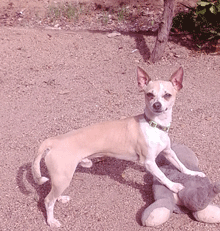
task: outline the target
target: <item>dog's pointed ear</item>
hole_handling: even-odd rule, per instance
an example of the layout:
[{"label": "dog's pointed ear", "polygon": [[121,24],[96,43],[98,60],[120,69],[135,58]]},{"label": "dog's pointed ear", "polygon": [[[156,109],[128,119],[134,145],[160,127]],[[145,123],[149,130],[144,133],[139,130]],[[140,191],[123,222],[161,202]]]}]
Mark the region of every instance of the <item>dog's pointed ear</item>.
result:
[{"label": "dog's pointed ear", "polygon": [[178,91],[183,87],[182,84],[184,72],[183,73],[183,68],[181,67],[174,73],[173,74],[170,79],[170,80],[172,83],[175,89]]},{"label": "dog's pointed ear", "polygon": [[138,85],[140,89],[140,90],[144,90],[145,87],[149,82],[151,80],[149,76],[142,68],[138,67],[137,68],[137,77]]}]

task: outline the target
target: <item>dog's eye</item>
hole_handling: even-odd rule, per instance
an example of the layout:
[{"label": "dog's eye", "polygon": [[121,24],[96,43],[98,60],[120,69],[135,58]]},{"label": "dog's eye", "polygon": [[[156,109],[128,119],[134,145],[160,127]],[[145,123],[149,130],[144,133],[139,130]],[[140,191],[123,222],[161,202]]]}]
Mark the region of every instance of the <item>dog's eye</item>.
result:
[{"label": "dog's eye", "polygon": [[168,93],[167,92],[164,96],[165,99],[168,100],[170,99],[172,95]]},{"label": "dog's eye", "polygon": [[154,94],[149,92],[150,93],[145,94],[148,96],[146,97],[153,98],[154,98]]}]

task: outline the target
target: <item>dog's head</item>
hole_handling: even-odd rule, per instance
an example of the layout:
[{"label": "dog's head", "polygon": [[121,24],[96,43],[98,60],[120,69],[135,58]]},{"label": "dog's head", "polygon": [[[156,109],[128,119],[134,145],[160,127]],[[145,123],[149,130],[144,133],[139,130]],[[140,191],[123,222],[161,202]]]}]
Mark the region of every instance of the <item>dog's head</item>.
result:
[{"label": "dog's head", "polygon": [[148,75],[144,70],[139,67],[137,69],[137,79],[140,90],[144,91],[145,95],[146,106],[153,114],[158,115],[164,113],[172,108],[174,104],[176,97],[177,92],[182,88],[183,72],[183,70],[181,66],[171,77],[169,81],[161,81],[159,80],[155,81],[151,81],[150,77]]}]

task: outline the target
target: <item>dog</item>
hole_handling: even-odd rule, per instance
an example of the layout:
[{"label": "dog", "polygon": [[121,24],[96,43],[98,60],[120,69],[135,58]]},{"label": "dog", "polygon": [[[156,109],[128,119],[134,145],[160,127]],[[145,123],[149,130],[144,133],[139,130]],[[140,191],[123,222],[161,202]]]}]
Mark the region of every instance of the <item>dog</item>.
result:
[{"label": "dog", "polygon": [[182,88],[183,74],[183,70],[181,66],[171,77],[169,81],[152,81],[148,74],[142,68],[137,67],[137,80],[140,90],[144,92],[145,98],[145,107],[144,114],[119,120],[103,122],[75,130],[65,134],[45,140],[39,148],[38,153],[32,165],[32,171],[34,179],[38,184],[42,184],[49,180],[48,178],[41,176],[40,165],[41,159],[44,158],[50,176],[51,184],[51,190],[45,199],[45,203],[48,225],[52,227],[60,227],[60,222],[54,218],[54,205],[57,200],[64,203],[69,201],[69,196],[60,196],[70,183],[76,168],[79,163],[84,167],[91,167],[92,163],[91,158],[106,156],[131,161],[138,161],[145,166],[147,170],[159,180],[163,184],[172,191],[176,193],[184,188],[182,184],[173,182],[166,177],[156,164],[155,160],[159,153],[163,152],[164,156],[180,171],[190,175],[197,175],[201,177],[205,177],[205,173],[192,171],[188,169],[180,162],[175,153],[171,148],[170,140],[168,133],[172,117],[172,110],[178,91]]}]

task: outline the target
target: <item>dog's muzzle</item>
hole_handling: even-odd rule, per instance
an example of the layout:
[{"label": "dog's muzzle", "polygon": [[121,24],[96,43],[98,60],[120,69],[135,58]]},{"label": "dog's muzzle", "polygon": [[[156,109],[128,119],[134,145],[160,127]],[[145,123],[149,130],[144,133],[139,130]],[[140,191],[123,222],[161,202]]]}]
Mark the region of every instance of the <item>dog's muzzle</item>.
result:
[{"label": "dog's muzzle", "polygon": [[155,112],[159,113],[162,112],[162,104],[158,101],[156,102],[152,105],[152,106]]}]

